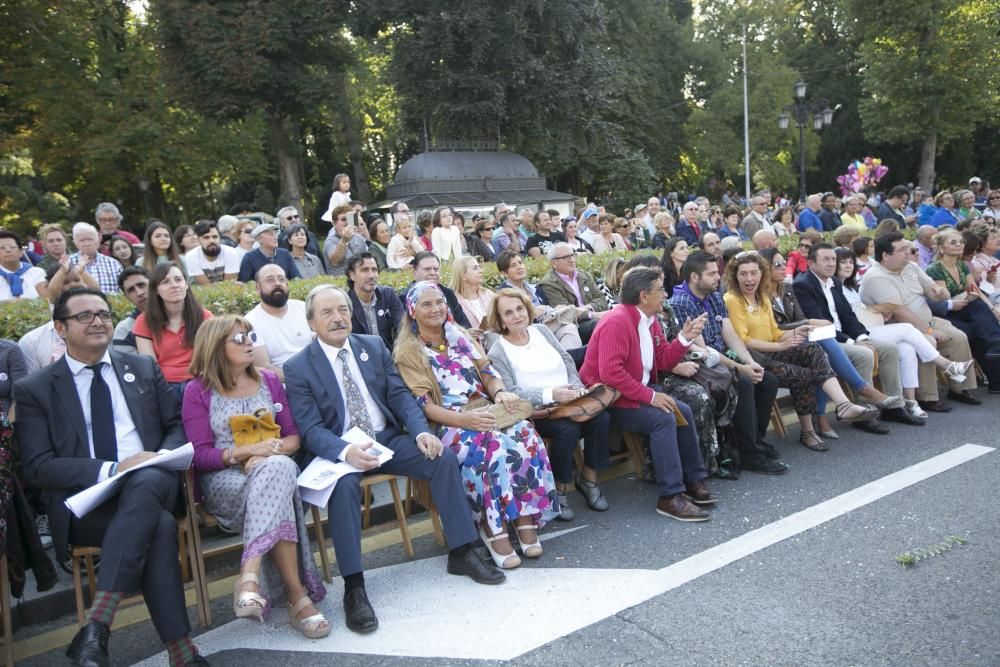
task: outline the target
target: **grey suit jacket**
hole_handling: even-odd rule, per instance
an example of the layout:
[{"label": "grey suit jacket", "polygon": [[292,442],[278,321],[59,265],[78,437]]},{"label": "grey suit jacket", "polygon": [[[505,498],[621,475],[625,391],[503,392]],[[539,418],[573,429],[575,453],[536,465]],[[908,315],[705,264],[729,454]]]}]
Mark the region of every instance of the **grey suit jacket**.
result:
[{"label": "grey suit jacket", "polygon": [[[340,437],[345,430],[345,401],[332,366],[317,340],[313,340],[309,345],[289,359],[283,367],[289,403],[305,449],[314,455],[334,461],[348,443]],[[387,420],[387,425],[395,428],[400,432],[407,431],[414,437],[423,432],[432,433],[423,412],[399,375],[389,351],[379,336],[349,334],[350,346],[369,392]]]},{"label": "grey suit jacket", "polygon": [[[64,504],[65,498],[95,483],[104,461],[91,457],[83,409],[65,356],[14,384],[13,396],[17,406],[15,427],[26,483],[42,490],[42,498],[47,505],[50,527],[58,554],[63,553],[69,534],[70,511]],[[151,357],[111,350],[110,358],[129,407],[130,414],[146,451],[177,448],[186,442],[176,395],[164,379],[158,365]]]},{"label": "grey suit jacket", "polygon": [[[505,389],[514,393],[521,398],[529,401],[535,406],[543,405],[543,388],[527,388],[520,385],[517,379],[517,369],[511,362],[499,338],[491,347],[487,355],[496,371],[501,375]],[[536,332],[540,333],[561,357],[566,368],[569,384],[577,389],[585,386],[581,381],[572,358],[568,354],[559,344],[553,333],[545,325],[530,325]]]}]

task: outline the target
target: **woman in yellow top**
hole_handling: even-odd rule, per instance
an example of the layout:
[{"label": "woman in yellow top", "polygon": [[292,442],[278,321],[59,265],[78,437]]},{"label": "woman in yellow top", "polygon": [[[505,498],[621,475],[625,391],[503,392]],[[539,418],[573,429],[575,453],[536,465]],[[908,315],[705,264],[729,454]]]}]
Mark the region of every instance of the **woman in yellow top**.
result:
[{"label": "woman in yellow top", "polygon": [[867,227],[864,217],[859,213],[865,204],[863,199],[857,195],[849,195],[843,199],[845,210],[840,217],[842,226],[856,229],[860,232],[867,232]]},{"label": "woman in yellow top", "polygon": [[755,251],[737,254],[726,267],[728,292],[723,296],[732,325],[758,363],[777,376],[780,386],[789,389],[801,426],[800,443],[814,451],[826,451],[830,448],[816,435],[813,418],[816,408],[816,389],[821,388],[836,404],[837,420],[859,421],[876,417],[879,410],[854,404],[847,398],[839,384],[824,352],[818,344],[808,341],[808,335],[812,328],[807,323],[783,332],[777,325],[768,296],[764,277],[768,275],[768,267],[763,258]]}]

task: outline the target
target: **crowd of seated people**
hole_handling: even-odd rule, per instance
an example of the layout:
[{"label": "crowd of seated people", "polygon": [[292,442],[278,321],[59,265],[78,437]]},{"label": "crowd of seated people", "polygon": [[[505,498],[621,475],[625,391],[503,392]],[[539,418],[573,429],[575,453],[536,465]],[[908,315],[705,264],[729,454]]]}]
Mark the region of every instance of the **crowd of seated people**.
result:
[{"label": "crowd of seated people", "polygon": [[[70,656],[79,663],[107,661],[111,623],[124,594],[141,589],[173,665],[207,664],[190,639],[176,559],[176,535],[169,530],[178,476],[151,467],[131,476],[115,498],[80,520],[61,503],[68,493],[125,471],[157,452],[191,441],[202,503],[224,528],[244,538],[233,602],[235,616],[260,621],[271,606],[288,605],[290,623],[307,638],[325,637],[336,623],[316,608],[326,593],[315,568],[296,478],[313,456],[428,481],[449,543],[447,572],[490,585],[504,582],[504,571],[545,554],[538,533],[551,519],[574,520],[574,488],[591,511],[607,511],[612,503],[599,480],[616,433],[638,434],[648,445],[646,478],[657,486],[656,513],[684,522],[707,521],[717,500],[707,480],[745,472],[787,474],[779,448],[764,439],[779,386],[789,390],[805,448],[826,452],[839,436],[830,418],[873,433],[889,434],[888,422],[918,427],[952,406],[945,399],[978,406],[977,369],[985,376],[991,394],[1000,394],[1000,230],[990,208],[980,212],[965,193],[938,193],[936,214],[913,208],[909,189],[893,188],[877,208],[857,197],[810,196],[805,208],[773,207],[769,193],[715,210],[702,197],[674,207],[654,197],[623,217],[592,203],[571,212],[499,205],[475,216],[443,206],[413,220],[406,203],[394,202],[386,216],[363,218],[346,191],[335,192],[327,212],[332,228],[321,244],[292,206],[262,220],[226,215],[178,230],[154,220],[140,238],[122,228],[118,208],[101,203],[91,223],[40,228],[38,247],[26,249],[17,234],[0,229],[0,302],[45,298],[52,318],[9,345],[23,365],[10,390],[24,475],[57,550],[70,544],[100,546],[105,556],[87,622],[72,641]],[[365,585],[360,543],[360,488],[354,476],[338,485],[326,508],[344,587],[344,623],[355,632],[374,632],[379,622]],[[246,283],[260,301],[249,312],[214,315],[197,300],[200,287],[227,281]],[[342,436],[353,426],[396,452],[387,464]],[[342,275],[346,290],[322,279],[303,300],[289,299],[292,281]],[[108,297],[120,293],[133,309],[116,323]],[[267,438],[243,444],[245,424],[262,424]],[[532,261],[548,265],[536,283],[528,279]],[[598,262],[579,268],[580,256],[604,254]],[[137,558],[149,546],[158,557]],[[899,229],[916,230],[911,243]],[[486,278],[493,264],[501,280]]]}]

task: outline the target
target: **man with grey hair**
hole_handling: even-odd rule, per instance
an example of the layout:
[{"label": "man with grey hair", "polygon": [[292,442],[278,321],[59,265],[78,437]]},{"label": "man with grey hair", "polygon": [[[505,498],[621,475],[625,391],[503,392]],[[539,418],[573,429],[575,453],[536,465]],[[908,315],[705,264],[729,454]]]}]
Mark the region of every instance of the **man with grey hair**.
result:
[{"label": "man with grey hair", "polygon": [[921,269],[925,270],[929,264],[933,262],[935,253],[933,239],[938,230],[934,226],[928,225],[922,225],[918,227],[915,245],[918,251],[918,263]]},{"label": "man with grey hair", "polygon": [[[480,541],[470,515],[457,456],[435,436],[413,394],[402,381],[389,351],[380,336],[353,334],[351,300],[342,289],[326,284],[313,288],[306,297],[307,319],[317,338],[284,364],[289,403],[307,454],[331,461],[344,461],[365,472],[379,472],[429,480],[432,498],[439,512],[450,549],[447,560],[447,573],[469,577],[480,584],[499,584],[506,580],[503,572],[481,558],[474,547]],[[361,475],[345,475],[339,479],[328,502],[328,516],[339,569],[344,581],[343,603],[347,627],[357,633],[372,633],[380,624],[365,590],[361,543]],[[353,428],[364,432],[368,438],[390,449],[394,456],[382,464],[371,451],[372,441],[361,445],[349,443],[341,436]]]},{"label": "man with grey hair", "polygon": [[69,261],[72,266],[78,266],[97,280],[99,288],[106,294],[119,293],[118,278],[123,269],[120,262],[108,256],[99,253],[100,238],[96,229],[87,222],[77,222],[72,229],[73,242],[79,251],[70,256]]},{"label": "man with grey hair", "polygon": [[577,308],[577,321],[583,343],[587,342],[597,323],[608,311],[608,304],[603,293],[592,276],[585,271],[578,271],[576,267],[577,255],[572,246],[564,241],[553,245],[547,255],[551,268],[538,283],[537,288],[543,292],[546,303],[551,306],[570,305]]},{"label": "man with grey hair", "polygon": [[822,207],[820,194],[808,195],[805,202],[806,206],[800,214],[798,224],[800,232],[804,232],[808,229],[814,229],[821,234],[824,230],[822,221],[818,215]]},{"label": "man with grey hair", "polygon": [[[96,207],[95,214],[95,220],[100,230],[102,240],[105,240],[112,235],[119,235],[131,244],[140,244],[141,240],[135,235],[125,230],[120,229],[122,217],[116,205],[108,202],[102,202]],[[110,248],[108,249],[103,254],[110,254]]]},{"label": "man with grey hair", "polygon": [[748,238],[752,238],[756,233],[762,229],[772,231],[772,223],[766,218],[767,208],[767,203],[763,196],[757,195],[752,198],[750,202],[750,212],[745,216],[741,222],[740,229],[745,233]]},{"label": "man with grey hair", "polygon": [[656,506],[657,513],[685,522],[709,520],[709,514],[699,506],[715,504],[716,500],[704,483],[708,475],[699,446],[694,416],[689,406],[669,396],[657,382],[657,373],[668,372],[682,362],[693,341],[701,334],[709,316],[705,313],[686,320],[682,330],[674,340],[668,341],[657,319],[663,308],[663,275],[659,268],[637,267],[627,271],[622,281],[621,302],[599,324],[590,341],[580,373],[581,380],[588,386],[603,383],[620,392],[622,396],[608,409],[613,424],[624,432],[647,434],[660,498]]},{"label": "man with grey hair", "polygon": [[[275,220],[280,228],[278,239],[279,247],[291,251],[290,245],[288,241],[289,231],[293,225],[298,224],[305,225],[300,213],[294,206],[286,206],[276,211]],[[320,248],[317,236],[306,227],[307,242],[305,251],[316,256],[322,264],[322,271],[325,275],[327,270],[326,259]]]},{"label": "man with grey hair", "polygon": [[777,248],[777,235],[772,231],[764,229],[761,229],[754,234],[751,240],[755,250],[759,251],[768,248]]},{"label": "man with grey hair", "polygon": [[239,222],[239,218],[232,215],[223,215],[218,219],[217,228],[221,236],[221,244],[234,248],[239,247],[239,239],[234,237],[235,229]]},{"label": "man with grey hair", "polygon": [[257,272],[255,286],[260,302],[244,316],[252,323],[258,339],[254,342],[254,366],[270,369],[284,381],[283,367],[286,361],[303,348],[313,339],[307,321],[305,302],[289,298],[288,280],[282,267],[276,264],[267,264]]}]

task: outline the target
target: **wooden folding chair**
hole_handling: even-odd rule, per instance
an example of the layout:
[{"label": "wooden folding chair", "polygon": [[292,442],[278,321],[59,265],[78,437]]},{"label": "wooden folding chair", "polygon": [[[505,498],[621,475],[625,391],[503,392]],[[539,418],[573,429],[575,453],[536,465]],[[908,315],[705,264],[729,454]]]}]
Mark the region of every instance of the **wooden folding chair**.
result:
[{"label": "wooden folding chair", "polygon": [[12,622],[12,613],[8,575],[8,561],[5,553],[0,556],[0,614],[2,614],[4,644],[5,664],[6,667],[13,667],[14,663]]}]

